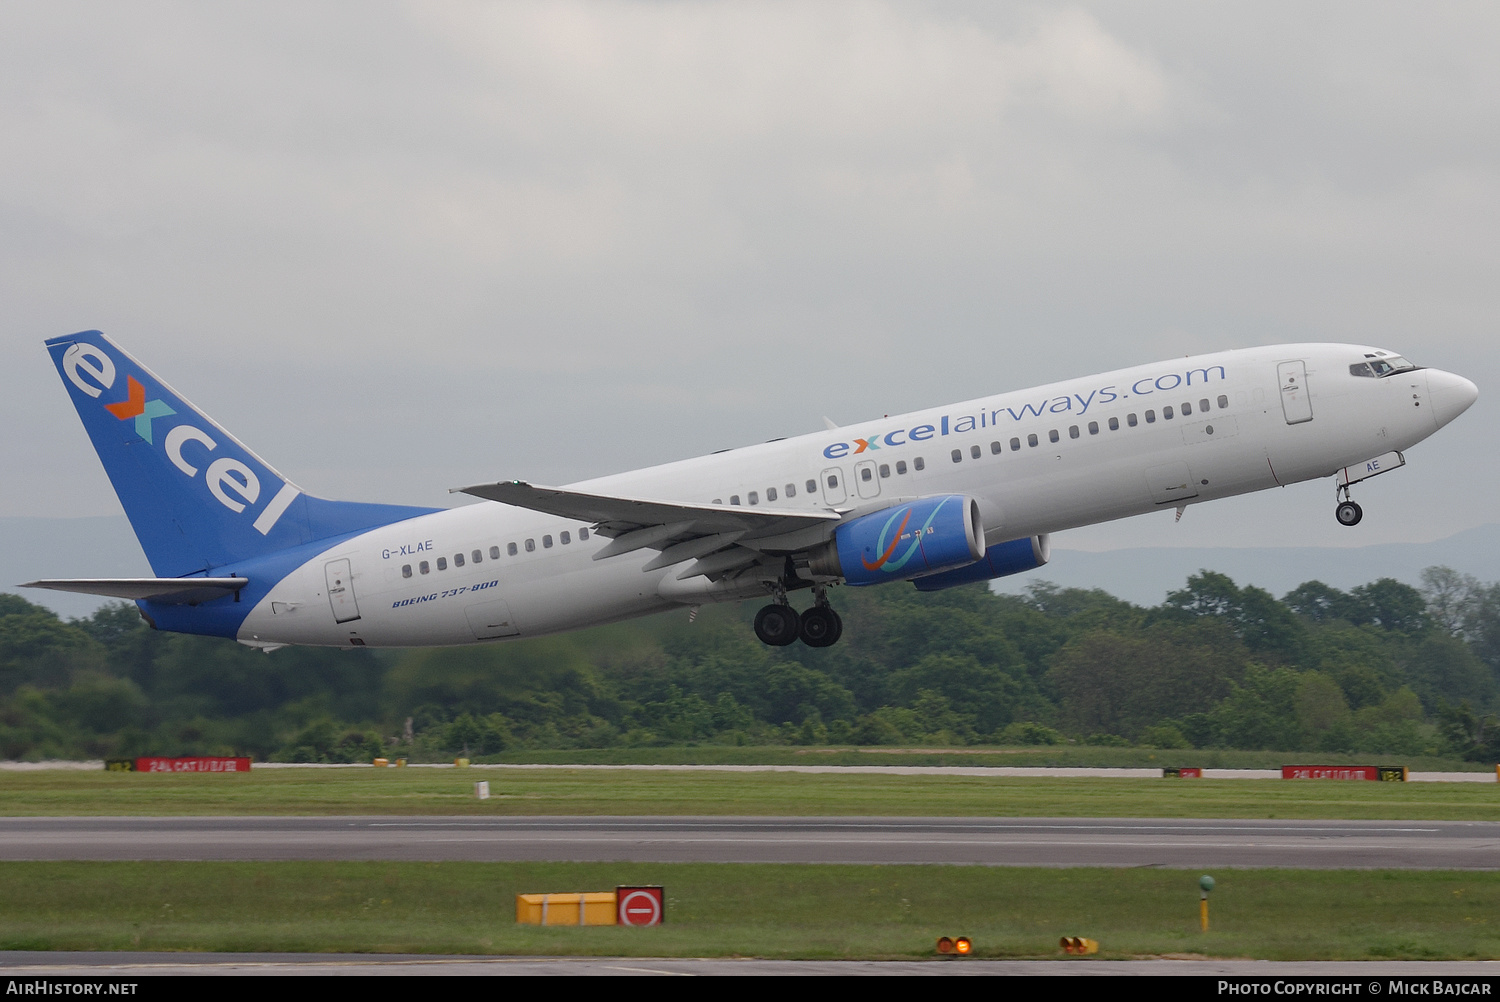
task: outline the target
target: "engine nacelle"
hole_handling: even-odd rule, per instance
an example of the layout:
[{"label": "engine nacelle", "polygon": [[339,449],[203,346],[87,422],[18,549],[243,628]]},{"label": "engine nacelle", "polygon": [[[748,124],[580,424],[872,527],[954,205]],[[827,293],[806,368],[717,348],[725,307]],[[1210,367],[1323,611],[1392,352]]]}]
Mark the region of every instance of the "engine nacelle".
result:
[{"label": "engine nacelle", "polygon": [[859,517],[838,526],[832,539],[809,554],[809,569],[816,574],[843,578],[849,585],[869,585],[907,579],[969,564],[985,556],[984,534],[976,499],[961,495],[943,495],[907,503]]},{"label": "engine nacelle", "polygon": [[1010,575],[1033,569],[1047,563],[1050,556],[1050,537],[1043,535],[1018,539],[988,547],[983,558],[969,565],[916,579],[913,583],[919,591],[930,592],[956,586]]}]

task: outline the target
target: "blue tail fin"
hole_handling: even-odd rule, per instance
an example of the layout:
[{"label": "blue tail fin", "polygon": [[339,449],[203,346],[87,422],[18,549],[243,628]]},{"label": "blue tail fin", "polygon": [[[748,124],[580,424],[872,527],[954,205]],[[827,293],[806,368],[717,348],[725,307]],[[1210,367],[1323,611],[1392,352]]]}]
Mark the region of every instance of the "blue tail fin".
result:
[{"label": "blue tail fin", "polygon": [[155,573],[163,577],[186,576],[322,539],[404,520],[436,509],[330,501],[307,495],[97,330],[46,341],[47,347]]}]

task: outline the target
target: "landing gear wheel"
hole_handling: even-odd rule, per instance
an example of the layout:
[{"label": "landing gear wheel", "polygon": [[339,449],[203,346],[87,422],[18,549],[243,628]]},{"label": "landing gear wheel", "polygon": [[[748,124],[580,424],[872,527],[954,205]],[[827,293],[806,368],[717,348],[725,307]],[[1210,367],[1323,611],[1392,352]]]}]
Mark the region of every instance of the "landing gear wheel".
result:
[{"label": "landing gear wheel", "polygon": [[1360,505],[1351,501],[1345,501],[1338,504],[1336,508],[1336,517],[1339,523],[1346,526],[1355,526],[1361,521],[1363,513]]},{"label": "landing gear wheel", "polygon": [[841,617],[833,610],[829,608],[829,612],[833,620],[834,628],[831,637],[827,642],[827,646],[831,646],[839,641],[842,635],[843,626]]},{"label": "landing gear wheel", "polygon": [[819,648],[831,646],[837,639],[842,630],[837,615],[831,608],[814,606],[802,613],[800,623],[800,636],[804,644],[810,647]]},{"label": "landing gear wheel", "polygon": [[800,623],[797,613],[788,605],[772,604],[764,607],[758,612],[754,624],[754,630],[758,639],[771,646],[785,646],[796,641],[800,633]]}]

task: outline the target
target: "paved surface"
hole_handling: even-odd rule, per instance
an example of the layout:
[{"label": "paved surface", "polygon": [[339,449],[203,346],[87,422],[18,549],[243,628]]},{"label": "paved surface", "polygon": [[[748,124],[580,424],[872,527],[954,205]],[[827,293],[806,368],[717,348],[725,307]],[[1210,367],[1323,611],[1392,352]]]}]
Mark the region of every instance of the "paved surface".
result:
[{"label": "paved surface", "polygon": [[1101,961],[1082,959],[1050,961],[994,961],[967,959],[900,962],[860,961],[780,961],[740,959],[434,957],[409,955],[354,955],[0,952],[0,982],[29,977],[86,976],[130,979],[177,975],[256,975],[433,976],[446,975],[691,976],[714,975],[922,975],[937,976],[1010,975],[1113,976],[1130,975],[1263,978],[1346,977],[1366,988],[1371,978],[1379,978],[1382,992],[1389,991],[1389,979],[1490,978],[1500,977],[1500,961],[1456,962],[1300,962],[1173,960]]},{"label": "paved surface", "polygon": [[127,817],[119,818],[0,818],[0,860],[386,860],[893,863],[930,863],[1053,866],[1095,866],[1500,869],[1500,822],[1464,822],[963,818],[574,817],[485,818],[433,817]]}]

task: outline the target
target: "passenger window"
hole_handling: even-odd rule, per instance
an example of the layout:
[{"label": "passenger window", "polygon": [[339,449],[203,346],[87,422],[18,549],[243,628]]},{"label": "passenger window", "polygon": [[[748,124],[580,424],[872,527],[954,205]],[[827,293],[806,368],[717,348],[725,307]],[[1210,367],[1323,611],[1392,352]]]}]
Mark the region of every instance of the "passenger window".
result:
[{"label": "passenger window", "polygon": [[1099,432],[1099,424],[1095,421],[1091,421],[1088,425],[1089,435],[1097,435]]},{"label": "passenger window", "polygon": [[1210,404],[1207,398],[1200,399],[1198,406],[1200,411],[1200,412],[1207,413],[1210,409]]},{"label": "passenger window", "polygon": [[827,483],[829,488],[837,488],[839,483],[837,474],[830,474],[827,478]]},{"label": "passenger window", "polygon": [[1155,423],[1156,417],[1154,410],[1149,409],[1144,412],[1146,424]]},{"label": "passenger window", "polygon": [[585,541],[589,539],[589,529],[585,527],[579,530],[579,537],[580,541]]},{"label": "passenger window", "polygon": [[1027,436],[1027,442],[1029,447],[1037,447],[1039,444],[1038,436],[1034,433],[1032,433]]},{"label": "passenger window", "polygon": [[913,467],[915,471],[923,471],[925,468],[925,461],[923,457],[916,457],[913,461]]},{"label": "passenger window", "polygon": [[551,548],[553,545],[553,537],[549,534],[542,536],[542,544],[544,548]]},{"label": "passenger window", "polygon": [[483,558],[482,550],[476,549],[471,554],[472,562],[476,564],[481,563]]},{"label": "passenger window", "polygon": [[489,549],[489,555],[492,560],[498,560],[500,556],[499,546],[493,545]]},{"label": "passenger window", "polygon": [[901,460],[896,463],[896,471],[897,475],[905,475],[907,472],[907,465],[905,461]]},{"label": "passenger window", "polygon": [[756,491],[750,491],[748,494],[748,503],[753,506],[759,504],[759,493]]},{"label": "passenger window", "polygon": [[536,547],[534,538],[529,538],[525,540],[525,550],[529,553],[535,551]]},{"label": "passenger window", "polygon": [[445,557],[438,557],[436,560],[437,571],[445,571],[447,568],[447,561]]},{"label": "passenger window", "polygon": [[1192,406],[1190,402],[1184,402],[1181,406],[1181,412],[1183,416],[1190,416],[1192,413]]},{"label": "passenger window", "polygon": [[712,504],[717,505],[723,505],[722,499],[717,498],[712,501]]},{"label": "passenger window", "polygon": [[991,453],[998,456],[1003,450],[1002,442],[996,441],[992,441],[990,445]]},{"label": "passenger window", "polygon": [[1173,417],[1173,408],[1169,405],[1163,406],[1163,418],[1170,421]]},{"label": "passenger window", "polygon": [[1012,451],[1019,451],[1021,447],[1020,440],[1018,437],[1013,437],[1010,441],[1010,447]]},{"label": "passenger window", "polygon": [[1127,415],[1127,422],[1130,427],[1136,427],[1138,423],[1137,415],[1132,412]]},{"label": "passenger window", "polygon": [[797,492],[795,484],[791,483],[785,484],[785,491],[786,497],[790,498],[795,497]]},{"label": "passenger window", "polygon": [[741,504],[739,495],[732,495],[730,498],[730,504],[733,506],[738,506]]},{"label": "passenger window", "polygon": [[571,543],[571,535],[569,531],[562,531],[559,537],[561,545],[567,545]]},{"label": "passenger window", "polygon": [[812,494],[816,494],[817,490],[816,481],[811,479],[806,481],[805,488],[807,493]]},{"label": "passenger window", "polygon": [[1076,439],[1080,437],[1080,430],[1078,426],[1074,425],[1069,427],[1069,435],[1070,439]]},{"label": "passenger window", "polygon": [[951,453],[952,461],[959,464],[962,460],[962,451],[958,449],[954,449]]},{"label": "passenger window", "polygon": [[1118,417],[1111,417],[1108,422],[1108,426],[1111,431],[1118,430],[1120,426]]},{"label": "passenger window", "polygon": [[409,563],[402,566],[402,578],[410,578],[412,575],[412,567]]},{"label": "passenger window", "polygon": [[1059,432],[1055,429],[1049,430],[1049,440],[1051,443],[1055,443],[1059,442],[1060,438]]},{"label": "passenger window", "polygon": [[514,556],[518,554],[518,548],[516,542],[511,542],[507,544],[507,552],[509,556]]},{"label": "passenger window", "polygon": [[465,557],[461,552],[455,554],[453,558],[454,566],[457,567],[462,567],[465,563]]},{"label": "passenger window", "polygon": [[767,489],[766,496],[768,502],[775,502],[778,498],[778,493],[776,488],[772,487]]},{"label": "passenger window", "polygon": [[879,471],[881,478],[889,478],[891,474],[890,467],[888,464],[880,464]]},{"label": "passenger window", "polygon": [[1227,395],[1219,395],[1217,399],[1217,406],[1221,409],[1227,409],[1229,405],[1229,401]]},{"label": "passenger window", "polygon": [[429,562],[425,561],[420,561],[418,566],[420,574],[425,575],[430,572]]}]

